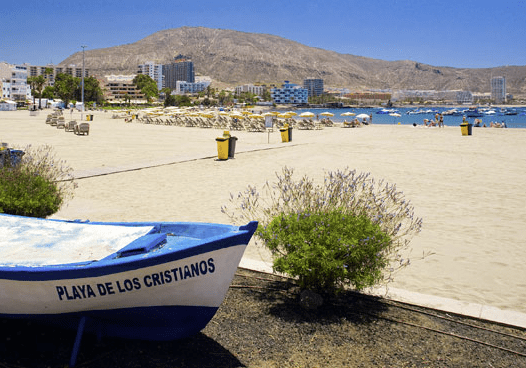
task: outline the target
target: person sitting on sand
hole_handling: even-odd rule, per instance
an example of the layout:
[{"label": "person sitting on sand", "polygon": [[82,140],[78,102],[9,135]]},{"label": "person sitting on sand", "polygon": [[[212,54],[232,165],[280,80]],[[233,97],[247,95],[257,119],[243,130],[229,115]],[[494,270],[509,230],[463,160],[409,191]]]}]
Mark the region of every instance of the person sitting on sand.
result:
[{"label": "person sitting on sand", "polygon": [[490,125],[490,127],[497,128],[504,128],[506,127],[504,121],[502,124],[497,122],[491,122]]},{"label": "person sitting on sand", "polygon": [[[431,120],[429,120],[425,119],[424,121],[424,125],[427,127],[435,127],[437,123],[435,121]],[[427,123],[428,121],[429,123],[429,124]]]}]

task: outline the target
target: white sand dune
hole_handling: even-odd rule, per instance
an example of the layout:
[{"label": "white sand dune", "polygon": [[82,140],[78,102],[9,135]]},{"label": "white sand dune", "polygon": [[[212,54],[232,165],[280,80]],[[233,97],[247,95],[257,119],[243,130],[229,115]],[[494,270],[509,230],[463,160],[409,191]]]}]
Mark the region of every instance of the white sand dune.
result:
[{"label": "white sand dune", "polygon": [[[411,241],[413,264],[396,275],[393,287],[401,289],[526,313],[526,129],[474,129],[472,136],[462,136],[458,127],[434,128],[376,125],[354,129],[330,128],[308,131],[294,130],[292,143],[281,143],[279,131],[271,133],[230,132],[238,138],[235,159],[218,162],[215,138],[223,133],[219,130],[129,123],[111,118],[111,113],[96,112],[89,136],[76,136],[45,124],[46,111],[30,118],[28,111],[0,112],[0,141],[19,146],[49,144],[80,176],[117,171],[122,173],[79,179],[74,199],[52,217],[57,218],[115,221],[165,220],[178,221],[228,222],[228,218],[219,211],[222,205],[227,204],[230,194],[243,190],[250,184],[261,188],[267,180],[272,181],[283,166],[293,167],[298,175],[306,174],[320,180],[326,171],[348,167],[371,173],[373,177],[395,183],[415,206],[416,214],[424,219],[423,231]],[[245,258],[269,260],[268,253],[251,244],[245,254]],[[436,253],[424,260],[416,260],[427,251]],[[132,169],[156,165],[160,166],[139,170]],[[75,112],[73,117],[79,119],[81,114]]]}]

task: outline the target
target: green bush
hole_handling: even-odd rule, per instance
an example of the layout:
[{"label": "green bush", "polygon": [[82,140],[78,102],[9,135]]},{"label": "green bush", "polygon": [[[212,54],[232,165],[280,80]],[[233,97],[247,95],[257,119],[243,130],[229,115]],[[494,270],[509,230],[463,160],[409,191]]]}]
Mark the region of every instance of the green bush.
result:
[{"label": "green bush", "polygon": [[0,211],[9,214],[34,217],[46,217],[56,212],[60,207],[62,200],[58,194],[57,186],[40,176],[33,175],[25,170],[10,170],[2,169],[0,175],[0,186],[2,189],[0,192]]},{"label": "green bush", "polygon": [[58,211],[61,207],[72,195],[75,185],[70,176],[71,169],[62,161],[56,161],[51,146],[44,146],[36,148],[29,146],[23,149],[25,153],[19,165],[13,167],[6,165],[0,169],[0,212],[8,214],[35,217],[47,217]]},{"label": "green bush", "polygon": [[293,179],[293,170],[285,167],[273,185],[267,182],[263,196],[252,185],[236,196],[231,194],[232,210],[223,205],[222,210],[233,222],[259,221],[257,236],[272,253],[274,270],[298,278],[302,287],[316,291],[335,292],[346,286],[351,286],[358,290],[392,280],[393,272],[409,265],[409,258],[401,255],[407,249],[411,237],[420,231],[423,220],[415,217],[413,206],[404,198],[403,193],[396,190],[396,186],[382,181],[375,181],[369,174],[347,169],[326,174],[322,185],[316,185],[313,180],[305,176],[297,181]]},{"label": "green bush", "polygon": [[329,291],[336,286],[352,284],[357,290],[378,283],[382,278],[382,271],[389,262],[388,255],[384,250],[390,242],[389,236],[382,231],[379,226],[373,223],[365,216],[356,216],[348,215],[338,209],[327,213],[314,213],[282,214],[275,217],[267,227],[258,227],[258,236],[264,240],[268,248],[275,254],[280,254],[274,264],[275,271],[283,273],[298,276],[300,286],[306,289],[318,291]]}]

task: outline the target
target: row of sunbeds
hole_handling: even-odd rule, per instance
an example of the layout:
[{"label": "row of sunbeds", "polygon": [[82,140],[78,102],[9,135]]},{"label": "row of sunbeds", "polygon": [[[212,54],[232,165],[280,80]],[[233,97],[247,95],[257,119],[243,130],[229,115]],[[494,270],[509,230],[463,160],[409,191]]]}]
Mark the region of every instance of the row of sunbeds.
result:
[{"label": "row of sunbeds", "polygon": [[46,120],[46,124],[54,126],[58,129],[63,129],[67,132],[73,132],[77,135],[89,135],[90,125],[89,123],[85,122],[78,123],[77,121],[72,121],[66,122],[66,121],[62,113],[63,112],[59,110],[52,113],[53,114],[48,114]]}]

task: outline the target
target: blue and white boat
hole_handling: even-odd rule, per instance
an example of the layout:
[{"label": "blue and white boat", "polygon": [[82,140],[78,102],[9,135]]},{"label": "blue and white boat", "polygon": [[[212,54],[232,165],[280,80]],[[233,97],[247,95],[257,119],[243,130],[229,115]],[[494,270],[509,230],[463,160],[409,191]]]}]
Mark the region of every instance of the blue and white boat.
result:
[{"label": "blue and white boat", "polygon": [[35,318],[77,329],[77,337],[85,331],[111,336],[152,340],[171,340],[192,335],[203,329],[214,315],[224,298],[248,243],[257,228],[257,221],[241,226],[202,223],[154,222],[119,223],[87,222],[41,219],[0,214],[0,316],[12,318]]}]

